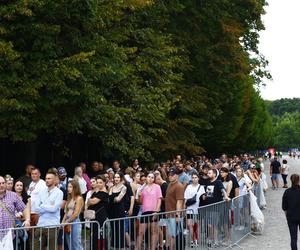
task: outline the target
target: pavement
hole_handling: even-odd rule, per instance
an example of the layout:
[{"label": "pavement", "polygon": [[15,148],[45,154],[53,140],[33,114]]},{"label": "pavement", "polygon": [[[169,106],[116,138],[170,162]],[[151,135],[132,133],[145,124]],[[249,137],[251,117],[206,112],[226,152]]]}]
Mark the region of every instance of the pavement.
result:
[{"label": "pavement", "polygon": [[[269,174],[269,161],[265,161],[265,172],[267,176],[269,187],[268,191],[266,193],[267,208],[263,212],[265,219],[265,226],[262,235],[254,235],[254,237],[250,235],[240,242],[239,246],[245,250],[286,250],[290,250],[290,239],[288,227],[286,221],[285,216],[281,208],[282,196],[285,190],[284,188],[280,188],[277,190],[272,190],[271,182]],[[287,160],[290,167],[289,178],[291,174],[296,173],[300,174],[300,159],[294,159],[288,157],[288,156],[284,156]],[[298,249],[300,249],[300,245],[299,234],[298,235]],[[237,246],[233,249],[239,249]],[[290,186],[290,183],[287,184]]]}]

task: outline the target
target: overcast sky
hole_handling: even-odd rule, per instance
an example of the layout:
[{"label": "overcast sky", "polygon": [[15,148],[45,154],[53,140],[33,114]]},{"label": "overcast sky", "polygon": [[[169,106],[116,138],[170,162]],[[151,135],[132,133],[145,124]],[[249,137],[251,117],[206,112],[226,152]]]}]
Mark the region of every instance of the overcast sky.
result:
[{"label": "overcast sky", "polygon": [[271,100],[286,98],[300,97],[300,28],[300,0],[268,0],[269,5],[266,9],[266,14],[263,18],[266,30],[260,33],[260,43],[259,47],[262,54],[264,54],[269,62],[269,68],[273,77],[273,81],[269,82],[266,81],[267,86],[261,89],[261,94],[264,99]]}]

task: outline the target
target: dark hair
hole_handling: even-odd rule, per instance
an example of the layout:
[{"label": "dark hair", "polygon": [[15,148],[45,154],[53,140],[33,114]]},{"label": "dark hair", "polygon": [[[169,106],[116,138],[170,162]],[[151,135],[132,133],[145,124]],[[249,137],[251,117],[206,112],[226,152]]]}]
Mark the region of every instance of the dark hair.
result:
[{"label": "dark hair", "polygon": [[226,167],[222,167],[220,170],[220,172],[228,173],[226,174],[228,175],[224,178],[220,175],[221,176],[221,180],[224,181],[228,182],[229,180],[230,182],[231,178],[229,172],[229,171]]},{"label": "dark hair", "polygon": [[283,164],[287,164],[287,160],[285,158],[282,162]]},{"label": "dark hair", "polygon": [[296,188],[300,186],[299,185],[300,178],[298,174],[292,174],[290,178],[292,184],[292,188]]},{"label": "dark hair", "polygon": [[106,179],[104,175],[98,175],[94,178],[97,180],[99,180],[99,179],[103,181],[105,184],[106,180]]},{"label": "dark hair", "polygon": [[31,170],[33,171],[37,170],[41,175],[41,172],[39,168],[35,167]]},{"label": "dark hair", "polygon": [[21,194],[22,198],[23,201],[27,199],[28,198],[27,193],[25,189],[25,185],[24,182],[18,179],[19,180],[16,180],[15,184],[14,182],[14,186],[13,189],[15,193],[16,191],[15,187],[17,183],[17,182],[21,182],[23,185],[23,189]]},{"label": "dark hair", "polygon": [[199,179],[199,174],[197,172],[193,172],[192,175],[193,176],[197,176]]},{"label": "dark hair", "polygon": [[120,177],[121,181],[124,181],[124,174],[122,172],[118,172],[114,174],[114,178],[116,174],[117,176],[117,173]]}]

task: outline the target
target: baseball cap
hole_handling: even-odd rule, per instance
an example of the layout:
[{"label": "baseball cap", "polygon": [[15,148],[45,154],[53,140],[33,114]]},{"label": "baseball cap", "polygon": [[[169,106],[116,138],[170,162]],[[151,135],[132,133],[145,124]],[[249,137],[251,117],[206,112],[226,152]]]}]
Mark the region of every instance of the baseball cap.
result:
[{"label": "baseball cap", "polygon": [[174,175],[178,173],[177,168],[175,167],[173,167],[169,169],[168,175]]},{"label": "baseball cap", "polygon": [[65,168],[63,167],[59,167],[58,170],[58,175],[61,176],[66,176],[67,174],[67,172]]},{"label": "baseball cap", "polygon": [[114,173],[113,169],[111,168],[110,168],[105,171],[108,173]]}]

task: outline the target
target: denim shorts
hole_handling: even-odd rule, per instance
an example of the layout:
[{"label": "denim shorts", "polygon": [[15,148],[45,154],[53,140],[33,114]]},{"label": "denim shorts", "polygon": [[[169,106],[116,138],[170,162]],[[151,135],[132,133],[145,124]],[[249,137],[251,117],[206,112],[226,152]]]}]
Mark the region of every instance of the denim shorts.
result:
[{"label": "denim shorts", "polygon": [[183,231],[183,222],[181,218],[179,222],[176,222],[176,218],[168,218],[167,221],[167,227],[168,235],[172,237],[175,237],[181,232],[179,231]]},{"label": "denim shorts", "polygon": [[271,177],[272,180],[279,180],[280,176],[280,174],[274,173],[273,173]]}]

